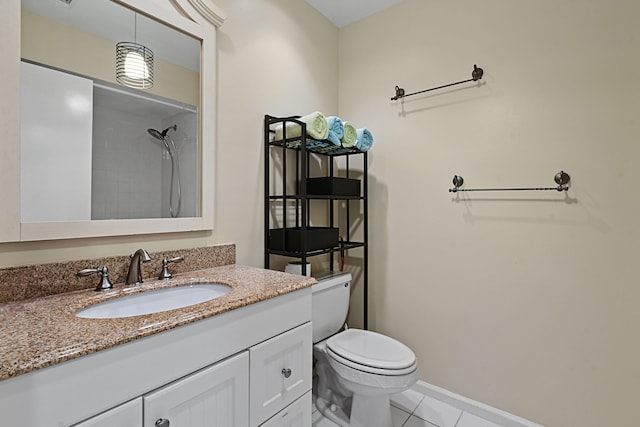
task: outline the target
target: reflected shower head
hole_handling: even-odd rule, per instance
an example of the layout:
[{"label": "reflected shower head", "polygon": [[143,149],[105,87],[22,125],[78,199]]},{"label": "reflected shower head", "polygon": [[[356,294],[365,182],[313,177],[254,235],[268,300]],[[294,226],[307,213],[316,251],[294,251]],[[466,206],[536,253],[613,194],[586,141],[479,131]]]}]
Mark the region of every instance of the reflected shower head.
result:
[{"label": "reflected shower head", "polygon": [[157,139],[162,140],[166,137],[169,130],[177,131],[177,124],[173,124],[175,125],[169,127],[165,129],[161,132],[155,129],[151,129],[151,128],[148,129],[148,133],[152,136]]},{"label": "reflected shower head", "polygon": [[164,137],[161,132],[155,129],[148,128],[150,129],[147,130],[150,135],[159,140],[163,141],[164,139]]},{"label": "reflected shower head", "polygon": [[[172,155],[172,151],[167,140],[167,134],[169,130],[177,131],[177,124],[173,124],[175,125],[169,127],[165,129],[161,132],[155,129],[150,128],[147,130],[150,135],[159,140],[162,141],[167,151]],[[171,139],[171,144],[175,150],[175,145]]]},{"label": "reflected shower head", "polygon": [[166,134],[167,132],[170,128],[165,129],[163,132],[161,132],[155,129],[150,128],[146,131],[153,137],[159,140],[163,143],[166,150],[169,154],[171,154],[171,150],[168,141],[167,143]]}]

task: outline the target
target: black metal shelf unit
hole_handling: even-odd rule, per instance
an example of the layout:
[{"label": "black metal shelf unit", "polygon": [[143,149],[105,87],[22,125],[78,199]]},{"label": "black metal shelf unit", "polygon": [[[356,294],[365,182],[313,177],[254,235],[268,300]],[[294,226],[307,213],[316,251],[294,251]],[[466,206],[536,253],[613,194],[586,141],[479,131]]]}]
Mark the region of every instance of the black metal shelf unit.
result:
[{"label": "black metal shelf unit", "polygon": [[[265,152],[264,157],[264,267],[270,268],[271,255],[277,255],[299,259],[301,263],[302,275],[306,274],[306,265],[308,257],[329,254],[329,270],[334,271],[334,253],[362,247],[363,255],[363,279],[364,329],[368,328],[368,208],[367,204],[368,188],[367,153],[353,148],[338,147],[327,141],[317,141],[306,137],[306,124],[295,117],[276,117],[265,114],[264,125]],[[327,195],[307,194],[307,181],[309,177],[310,159],[313,154],[329,157],[328,178],[334,178],[334,159],[338,157],[345,159],[345,168],[346,178],[350,178],[350,156],[362,156],[363,170],[361,191],[360,195]],[[345,201],[345,223],[344,238],[337,244],[331,244],[325,247],[310,247],[310,204],[312,200],[328,201],[329,207],[328,228],[335,228],[334,201]],[[282,188],[278,194],[271,194],[270,180],[272,169],[271,150],[281,150]],[[362,211],[363,241],[352,241],[350,226],[351,222],[350,207],[351,203],[362,203]],[[273,247],[274,231],[271,225],[271,208],[275,202],[282,202],[282,228],[277,230],[283,237],[282,247]],[[300,125],[302,136],[287,138],[287,123]],[[294,230],[298,239],[294,248],[288,246],[286,239],[287,232]],[[287,205],[290,201],[295,207],[295,219],[292,219],[293,225],[288,224]],[[279,124],[283,127],[282,140],[273,140],[274,130]],[[291,178],[295,176],[295,190],[289,193],[287,184]],[[288,164],[286,152],[295,153],[293,165]],[[291,175],[291,165],[295,169]]]}]

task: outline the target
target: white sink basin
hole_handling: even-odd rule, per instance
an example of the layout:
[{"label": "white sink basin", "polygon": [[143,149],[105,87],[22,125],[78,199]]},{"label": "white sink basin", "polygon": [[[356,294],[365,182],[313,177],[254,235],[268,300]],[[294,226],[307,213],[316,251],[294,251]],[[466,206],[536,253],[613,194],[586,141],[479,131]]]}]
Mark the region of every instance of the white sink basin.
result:
[{"label": "white sink basin", "polygon": [[181,308],[211,300],[227,294],[233,289],[228,285],[212,283],[210,284],[196,284],[166,288],[143,292],[114,299],[88,307],[77,312],[76,316],[82,318],[100,319],[113,318],[121,318],[156,313]]}]

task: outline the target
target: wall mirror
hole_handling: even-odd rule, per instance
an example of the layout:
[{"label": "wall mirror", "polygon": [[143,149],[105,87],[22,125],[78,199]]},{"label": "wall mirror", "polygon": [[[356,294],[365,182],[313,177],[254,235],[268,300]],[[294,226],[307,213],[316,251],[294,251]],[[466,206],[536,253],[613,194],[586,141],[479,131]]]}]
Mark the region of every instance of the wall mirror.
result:
[{"label": "wall mirror", "polygon": [[[20,131],[20,241],[203,230],[211,229],[213,222],[213,150],[215,89],[215,27],[222,23],[221,15],[193,0],[21,0]],[[143,90],[122,86],[115,79],[116,42],[137,42],[154,52],[153,87]]]}]

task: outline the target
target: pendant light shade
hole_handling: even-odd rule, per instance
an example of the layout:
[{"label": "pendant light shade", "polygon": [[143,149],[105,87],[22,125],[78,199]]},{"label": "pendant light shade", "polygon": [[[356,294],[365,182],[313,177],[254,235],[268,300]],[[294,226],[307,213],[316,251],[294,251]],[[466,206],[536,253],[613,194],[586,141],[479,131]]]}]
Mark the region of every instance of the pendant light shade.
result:
[{"label": "pendant light shade", "polygon": [[116,80],[121,84],[130,87],[140,89],[148,89],[153,87],[153,81],[154,75],[153,71],[154,61],[153,52],[148,48],[136,42],[137,34],[137,14],[134,15],[134,42],[121,42],[116,44]]},{"label": "pendant light shade", "polygon": [[140,44],[132,42],[121,42],[116,44],[116,80],[123,85],[134,88],[143,89],[147,89],[153,87],[153,52],[146,47]]}]

